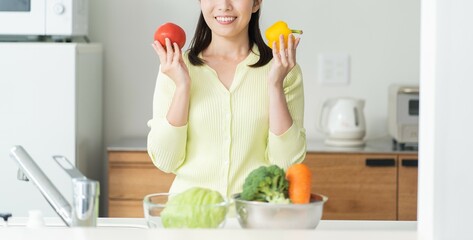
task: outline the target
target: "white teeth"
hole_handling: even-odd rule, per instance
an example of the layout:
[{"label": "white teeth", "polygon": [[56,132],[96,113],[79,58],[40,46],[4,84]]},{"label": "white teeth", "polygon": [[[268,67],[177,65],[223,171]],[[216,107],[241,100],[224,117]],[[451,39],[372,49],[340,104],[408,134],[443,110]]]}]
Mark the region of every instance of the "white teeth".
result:
[{"label": "white teeth", "polygon": [[234,21],[236,18],[234,17],[216,17],[216,20],[219,22],[224,22],[226,23]]}]

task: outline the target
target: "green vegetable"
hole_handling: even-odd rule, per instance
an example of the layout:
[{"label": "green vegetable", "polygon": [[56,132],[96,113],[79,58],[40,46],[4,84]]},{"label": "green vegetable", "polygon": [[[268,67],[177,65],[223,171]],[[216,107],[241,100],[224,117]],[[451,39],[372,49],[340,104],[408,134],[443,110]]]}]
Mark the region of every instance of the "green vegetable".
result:
[{"label": "green vegetable", "polygon": [[288,196],[288,188],[289,184],[285,177],[285,171],[281,168],[276,165],[272,165],[270,166],[262,166],[252,171],[246,178],[243,186],[243,190],[240,196],[241,199],[249,201],[257,201],[275,203],[290,203]]},{"label": "green vegetable", "polygon": [[170,198],[166,204],[166,206],[161,213],[161,217],[162,223],[165,228],[215,228],[219,226],[225,218],[227,213],[228,207],[223,197],[219,192],[204,188],[196,187],[189,189]]}]

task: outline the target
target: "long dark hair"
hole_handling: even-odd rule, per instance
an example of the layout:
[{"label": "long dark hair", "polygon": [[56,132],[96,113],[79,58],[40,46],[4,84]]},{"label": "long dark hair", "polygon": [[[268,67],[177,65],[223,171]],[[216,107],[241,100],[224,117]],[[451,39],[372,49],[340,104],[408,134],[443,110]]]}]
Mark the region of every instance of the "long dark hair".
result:
[{"label": "long dark hair", "polygon": [[[209,46],[212,39],[211,30],[205,21],[202,12],[201,12],[195,32],[194,36],[190,44],[190,48],[188,56],[190,63],[196,66],[200,66],[204,64],[204,60],[198,57],[198,55]],[[249,48],[252,49],[253,45],[256,44],[259,50],[260,54],[259,60],[255,63],[249,66],[252,67],[260,67],[266,65],[272,58],[272,50],[267,46],[262,37],[259,25],[260,10],[258,9],[254,14],[253,12],[250,20],[248,32],[249,38]]]}]

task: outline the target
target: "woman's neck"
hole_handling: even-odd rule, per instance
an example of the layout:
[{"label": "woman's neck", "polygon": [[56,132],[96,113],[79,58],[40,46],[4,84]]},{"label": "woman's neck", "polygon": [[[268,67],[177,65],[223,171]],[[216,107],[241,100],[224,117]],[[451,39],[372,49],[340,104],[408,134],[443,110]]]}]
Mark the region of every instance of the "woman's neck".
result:
[{"label": "woman's neck", "polygon": [[208,47],[203,51],[203,56],[212,56],[216,57],[235,58],[240,58],[243,56],[247,56],[250,50],[249,45],[249,40],[247,37],[244,39],[232,39],[224,38],[216,36],[212,36],[212,41]]}]

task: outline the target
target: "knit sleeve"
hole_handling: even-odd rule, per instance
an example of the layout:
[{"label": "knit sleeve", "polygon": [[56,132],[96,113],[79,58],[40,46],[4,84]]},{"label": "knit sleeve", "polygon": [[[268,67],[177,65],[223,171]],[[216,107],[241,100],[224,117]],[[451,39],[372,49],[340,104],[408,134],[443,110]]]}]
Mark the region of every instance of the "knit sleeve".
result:
[{"label": "knit sleeve", "polygon": [[156,81],[156,85],[153,100],[153,118],[148,121],[148,127],[150,127],[150,131],[148,135],[147,146],[148,153],[156,167],[165,172],[173,172],[183,163],[185,156],[187,133],[187,125],[176,127],[169,123],[166,117],[168,110],[172,100],[175,89],[175,84],[168,76],[160,72],[159,73]]},{"label": "knit sleeve", "polygon": [[284,91],[289,111],[293,120],[293,124],[287,131],[280,135],[275,135],[269,130],[267,156],[270,162],[286,169],[286,168],[295,163],[299,163],[304,160],[306,153],[306,140],[305,129],[303,125],[304,113],[304,98],[303,81],[301,69],[299,65],[297,65],[289,72],[284,81]]}]

